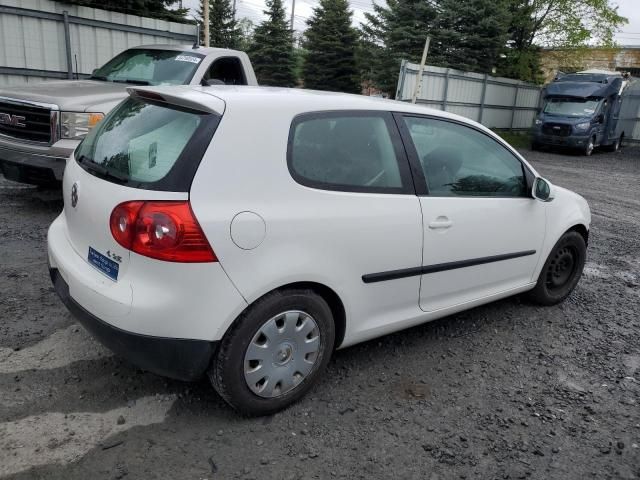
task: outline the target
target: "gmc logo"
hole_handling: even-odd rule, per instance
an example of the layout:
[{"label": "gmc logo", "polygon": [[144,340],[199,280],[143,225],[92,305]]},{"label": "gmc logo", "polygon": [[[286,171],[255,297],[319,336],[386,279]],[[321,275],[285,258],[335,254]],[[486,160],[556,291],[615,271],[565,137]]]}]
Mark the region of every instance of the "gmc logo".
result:
[{"label": "gmc logo", "polygon": [[0,112],[0,124],[3,124],[15,127],[26,127],[26,123],[20,123],[26,120],[24,116],[15,115],[11,115],[6,113]]}]

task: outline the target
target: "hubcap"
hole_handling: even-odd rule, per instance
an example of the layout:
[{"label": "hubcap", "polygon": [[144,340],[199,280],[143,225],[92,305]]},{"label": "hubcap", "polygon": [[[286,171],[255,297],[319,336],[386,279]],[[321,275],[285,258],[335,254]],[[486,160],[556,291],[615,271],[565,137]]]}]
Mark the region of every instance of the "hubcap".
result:
[{"label": "hubcap", "polygon": [[556,290],[566,285],[573,276],[576,265],[576,254],[575,250],[569,247],[563,247],[556,252],[548,267],[547,274],[547,285],[550,290]]},{"label": "hubcap", "polygon": [[316,321],[307,313],[300,311],[286,311],[275,316],[266,321],[257,331],[247,348],[244,360],[244,374],[247,385],[254,393],[262,397],[271,398],[280,396],[292,390],[298,385],[310,374],[318,359],[320,348],[320,332]]}]

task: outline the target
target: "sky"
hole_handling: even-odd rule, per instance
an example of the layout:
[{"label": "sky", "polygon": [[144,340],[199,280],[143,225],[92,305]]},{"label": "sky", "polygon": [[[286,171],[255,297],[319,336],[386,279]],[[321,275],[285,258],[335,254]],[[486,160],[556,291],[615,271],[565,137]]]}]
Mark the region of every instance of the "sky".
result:
[{"label": "sky", "polygon": [[[629,19],[629,23],[623,26],[616,36],[616,41],[621,45],[629,45],[640,46],[640,0],[612,0],[611,3],[619,6],[619,13]],[[236,6],[238,17],[245,17],[250,19],[255,23],[259,23],[263,17],[262,12],[265,8],[264,0],[236,0]],[[313,7],[318,4],[318,0],[295,0],[295,7],[294,30],[301,31],[306,28],[306,21],[312,14]],[[384,0],[348,0],[354,12],[354,21],[356,25],[365,20],[364,13],[373,11],[372,6],[373,1],[381,2]],[[194,14],[199,4],[199,0],[183,0],[184,7],[191,8]],[[290,15],[291,0],[283,0]]]}]

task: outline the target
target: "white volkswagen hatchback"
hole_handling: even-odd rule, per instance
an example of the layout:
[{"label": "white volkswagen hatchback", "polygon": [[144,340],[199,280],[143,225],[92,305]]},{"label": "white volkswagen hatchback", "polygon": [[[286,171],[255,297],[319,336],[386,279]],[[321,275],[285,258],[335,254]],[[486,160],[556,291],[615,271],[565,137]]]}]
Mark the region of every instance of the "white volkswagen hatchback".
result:
[{"label": "white volkswagen hatchback", "polygon": [[564,300],[578,283],[584,265],[591,211],[583,197],[545,181],[513,148],[483,126],[458,116],[403,103],[357,96],[296,90],[224,86],[206,87],[137,88],[86,137],[66,166],[63,189],[64,210],[48,230],[50,272],[57,293],[80,322],[110,349],[150,372],[190,381],[207,374],[219,394],[242,414],[271,414],[299,399],[316,383],[334,350],[528,290],[533,299],[547,306]]}]

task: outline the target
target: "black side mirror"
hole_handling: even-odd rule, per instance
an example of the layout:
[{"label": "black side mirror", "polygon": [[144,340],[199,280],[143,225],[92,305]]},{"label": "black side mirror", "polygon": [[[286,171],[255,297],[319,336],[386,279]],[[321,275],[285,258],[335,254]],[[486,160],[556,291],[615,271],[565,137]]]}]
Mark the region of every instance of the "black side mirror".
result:
[{"label": "black side mirror", "polygon": [[597,117],[597,122],[600,123],[604,123],[604,114],[600,113]]}]

